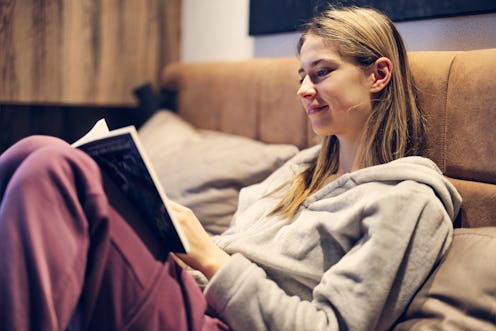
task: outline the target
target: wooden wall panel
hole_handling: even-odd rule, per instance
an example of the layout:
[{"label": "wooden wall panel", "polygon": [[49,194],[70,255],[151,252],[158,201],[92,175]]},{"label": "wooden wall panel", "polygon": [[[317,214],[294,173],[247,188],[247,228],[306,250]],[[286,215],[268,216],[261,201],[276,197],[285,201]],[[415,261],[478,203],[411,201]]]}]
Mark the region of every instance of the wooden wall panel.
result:
[{"label": "wooden wall panel", "polygon": [[180,25],[181,0],[0,0],[0,103],[59,104],[82,105],[134,105],[133,88],[148,82],[156,87],[161,69],[167,63],[179,60]]},{"label": "wooden wall panel", "polygon": [[31,135],[49,135],[58,137],[70,143],[74,142],[89,130],[95,123],[98,119],[105,118],[110,128],[113,129],[129,125],[140,126],[146,118],[141,116],[143,112],[138,107],[95,107],[58,105],[35,105],[13,104],[0,104],[0,153],[16,142],[25,137]]}]

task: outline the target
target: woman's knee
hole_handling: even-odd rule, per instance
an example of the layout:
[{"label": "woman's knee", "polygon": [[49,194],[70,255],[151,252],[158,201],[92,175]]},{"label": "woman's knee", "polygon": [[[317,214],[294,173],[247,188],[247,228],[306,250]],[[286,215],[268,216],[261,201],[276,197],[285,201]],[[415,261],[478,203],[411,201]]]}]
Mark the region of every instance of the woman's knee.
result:
[{"label": "woman's knee", "polygon": [[11,177],[15,174],[24,162],[35,152],[46,146],[68,146],[68,144],[62,140],[54,137],[37,135],[24,138],[12,146],[0,155],[0,192],[2,192],[10,181]]},{"label": "woman's knee", "polygon": [[[24,139],[19,142],[18,150],[12,150],[15,152],[7,162],[10,168],[10,176],[3,171],[1,180],[13,181],[13,184],[24,186],[24,185],[35,186],[42,184],[56,186],[60,188],[63,186],[82,185],[87,187],[95,185],[90,185],[95,180],[101,185],[100,173],[97,165],[92,158],[83,152],[72,147],[65,142],[57,138],[42,136],[35,136]],[[1,168],[4,162],[0,162]]]},{"label": "woman's knee", "polygon": [[25,159],[32,153],[38,150],[43,147],[48,146],[68,146],[68,143],[58,138],[50,136],[38,135],[34,135],[22,139],[10,147],[1,155],[0,159],[2,163],[10,163],[17,167]]},{"label": "woman's knee", "polygon": [[10,149],[20,150],[33,151],[38,149],[44,146],[62,145],[66,146],[70,144],[59,138],[51,136],[41,135],[33,135],[24,138],[20,140],[9,148]]}]

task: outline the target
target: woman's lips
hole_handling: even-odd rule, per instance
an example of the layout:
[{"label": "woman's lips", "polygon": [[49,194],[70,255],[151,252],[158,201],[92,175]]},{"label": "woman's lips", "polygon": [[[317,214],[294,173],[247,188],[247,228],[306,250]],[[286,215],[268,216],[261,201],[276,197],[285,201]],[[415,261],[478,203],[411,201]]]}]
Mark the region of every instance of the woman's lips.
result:
[{"label": "woman's lips", "polygon": [[328,107],[327,105],[323,105],[321,106],[313,106],[308,108],[307,114],[308,116],[324,111],[328,109]]}]

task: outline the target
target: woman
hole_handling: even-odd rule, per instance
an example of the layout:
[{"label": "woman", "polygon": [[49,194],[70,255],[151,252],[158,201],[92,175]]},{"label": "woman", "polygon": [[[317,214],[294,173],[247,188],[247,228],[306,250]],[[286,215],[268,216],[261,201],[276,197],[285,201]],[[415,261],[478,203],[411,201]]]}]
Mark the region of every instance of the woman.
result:
[{"label": "woman", "polygon": [[[134,232],[126,224],[133,224],[133,210],[117,201],[119,197],[101,185],[96,166],[86,155],[50,138],[33,138],[22,141],[3,155],[0,162],[2,197],[0,212],[0,246],[6,256],[1,263],[2,308],[0,323],[15,328],[43,325],[48,329],[80,328],[164,330],[218,330],[230,328],[237,330],[384,330],[391,327],[451,243],[452,224],[461,203],[458,193],[443,177],[433,162],[419,156],[423,139],[422,119],[415,102],[414,89],[402,40],[389,19],[374,10],[356,8],[328,9],[307,25],[298,44],[301,84],[298,94],[315,132],[324,137],[322,145],[303,151],[263,182],[242,190],[238,209],[230,229],[220,236],[210,238],[190,209],[173,203],[173,209],[191,243],[191,253],[174,256],[204,275],[207,281],[203,295],[189,275],[168,257],[160,253],[155,242],[137,225]],[[26,315],[33,318],[22,325]],[[212,308],[205,315],[206,303]]]}]

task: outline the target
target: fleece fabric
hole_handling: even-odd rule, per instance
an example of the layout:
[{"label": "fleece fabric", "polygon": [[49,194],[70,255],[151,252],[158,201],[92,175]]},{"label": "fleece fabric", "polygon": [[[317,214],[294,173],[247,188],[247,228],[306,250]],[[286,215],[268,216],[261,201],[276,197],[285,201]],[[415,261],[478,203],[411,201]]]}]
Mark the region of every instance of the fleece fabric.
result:
[{"label": "fleece fabric", "polygon": [[284,190],[270,194],[318,155],[319,145],[300,153],[264,181],[241,190],[239,205],[230,229],[213,239],[219,246],[232,255],[229,262],[212,278],[205,289],[206,300],[235,331],[271,331],[368,330],[387,330],[402,313],[415,293],[450,246],[452,239],[452,223],[460,208],[461,198],[457,191],[442,175],[435,163],[423,157],[407,157],[385,164],[361,169],[344,175],[326,185],[307,199],[292,219],[270,214]]}]

